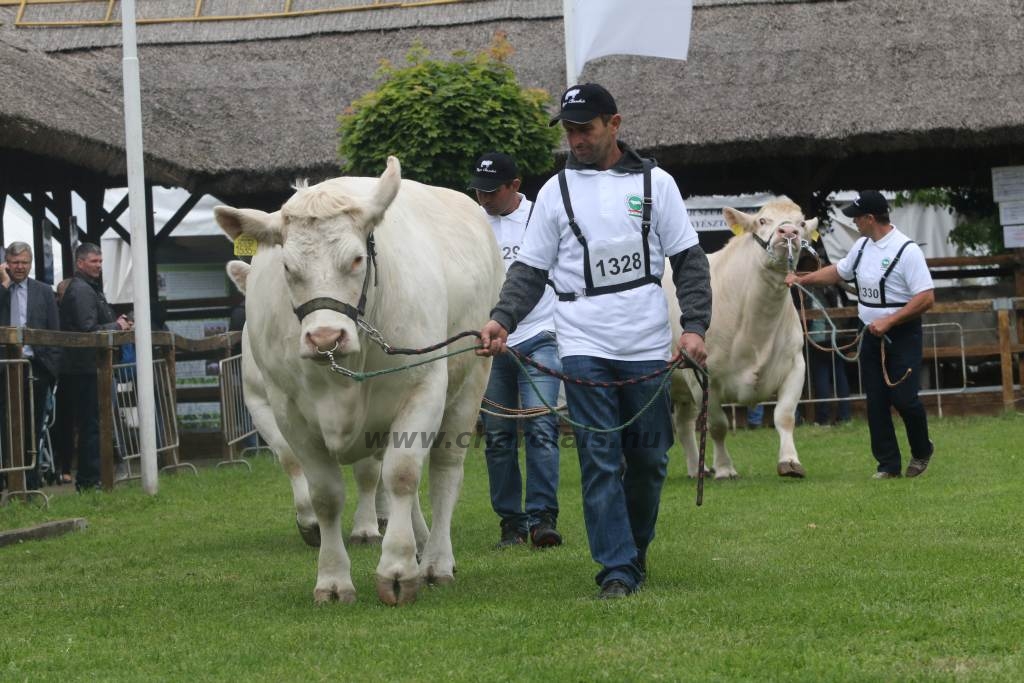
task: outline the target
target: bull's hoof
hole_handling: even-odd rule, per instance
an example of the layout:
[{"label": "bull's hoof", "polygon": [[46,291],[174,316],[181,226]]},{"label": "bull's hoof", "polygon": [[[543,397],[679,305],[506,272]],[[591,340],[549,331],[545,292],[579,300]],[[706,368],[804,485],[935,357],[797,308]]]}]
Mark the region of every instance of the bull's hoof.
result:
[{"label": "bull's hoof", "polygon": [[422,576],[425,583],[431,586],[446,586],[455,583],[455,568],[452,567],[451,573],[440,572],[432,568],[428,568]]},{"label": "bull's hoof", "polygon": [[385,534],[388,524],[388,518],[382,518],[378,517],[377,521],[378,529],[379,533],[383,536]]},{"label": "bull's hoof", "polygon": [[734,471],[724,471],[720,472],[716,472],[714,476],[714,480],[734,480],[739,479],[739,474]]},{"label": "bull's hoof", "polygon": [[783,477],[798,478],[804,478],[807,474],[799,462],[785,461],[779,463],[777,467],[778,475]]},{"label": "bull's hoof", "polygon": [[297,520],[297,524],[299,532],[304,542],[311,547],[319,547],[321,542],[319,525],[315,523],[310,526],[305,526]]},{"label": "bull's hoof", "polygon": [[414,603],[421,583],[419,578],[402,580],[376,575],[376,586],[379,599],[385,604],[391,606],[399,606]]},{"label": "bull's hoof", "polygon": [[333,587],[323,589],[319,588],[314,590],[314,600],[315,604],[320,605],[327,604],[331,602],[338,602],[346,604],[352,604],[356,602],[356,593],[354,588],[341,589]]},{"label": "bull's hoof", "polygon": [[[715,471],[712,467],[704,470],[703,479],[711,479],[715,475]],[[688,478],[695,480],[698,478],[696,473],[692,474],[687,473]]]},{"label": "bull's hoof", "polygon": [[382,537],[379,535],[372,534],[365,532],[353,534],[349,537],[348,541],[350,545],[380,545],[382,542]]}]

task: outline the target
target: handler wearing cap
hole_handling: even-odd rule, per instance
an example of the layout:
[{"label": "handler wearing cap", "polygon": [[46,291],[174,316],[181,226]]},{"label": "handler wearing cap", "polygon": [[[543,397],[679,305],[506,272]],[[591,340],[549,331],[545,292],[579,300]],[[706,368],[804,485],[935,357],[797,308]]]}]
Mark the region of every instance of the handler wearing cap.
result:
[{"label": "handler wearing cap", "polygon": [[[842,280],[853,283],[858,297],[858,316],[869,332],[862,339],[860,359],[873,456],[878,462],[875,479],[899,478],[901,474],[901,455],[890,410],[893,406],[902,416],[912,456],[906,470],[906,477],[916,477],[927,469],[934,449],[929,437],[926,411],[919,398],[920,372],[923,352],[921,316],[934,305],[934,286],[921,248],[890,223],[888,201],[878,191],[864,191],[842,213],[852,218],[862,236],[844,258],[836,264],[803,276],[787,275],[787,284],[798,283],[805,286],[835,284]],[[890,388],[885,379],[885,373],[896,385]],[[881,363],[884,344],[885,366]]]},{"label": "handler wearing cap", "polygon": [[[567,88],[551,125],[562,123],[570,150],[565,169],[541,188],[518,259],[510,266],[499,300],[482,332],[482,355],[499,355],[517,326],[541,299],[549,275],[557,295],[554,317],[563,369],[567,375],[604,384],[596,387],[565,383],[571,419],[603,431],[576,430],[586,528],[592,557],[601,567],[596,577],[601,598],[620,598],[634,593],[646,577],[648,548],[653,538],[667,462],[667,451],[673,440],[668,395],[658,391],[662,377],[627,386],[621,383],[664,368],[673,348],[666,302],[660,284],[667,256],[672,262],[676,292],[682,311],[683,333],[678,345],[701,364],[706,358],[703,337],[710,322],[711,302],[709,267],[673,178],[617,139],[622,118],[610,93],[600,85],[588,83]],[[635,422],[621,429],[615,429],[636,416]]]},{"label": "handler wearing cap", "polygon": [[[500,519],[501,535],[497,548],[524,544],[528,535],[533,546],[540,548],[560,545],[563,539],[557,530],[559,467],[558,418],[550,413],[523,421],[526,461],[525,509],[523,502],[523,479],[519,465],[518,425],[515,419],[498,417],[484,413],[485,455],[487,463],[492,507]],[[486,214],[497,239],[506,272],[520,250],[533,204],[518,191],[521,183],[516,162],[507,154],[491,152],[483,155],[474,164],[469,185]],[[547,404],[554,406],[558,399],[560,380],[529,365],[525,375],[511,356],[505,355],[494,359],[485,396],[488,412],[501,412],[494,404],[509,408],[534,408],[544,406],[533,387],[537,387]],[[555,303],[554,291],[547,286],[538,304],[521,322],[506,342],[518,352],[551,369],[560,370],[552,316]]]}]

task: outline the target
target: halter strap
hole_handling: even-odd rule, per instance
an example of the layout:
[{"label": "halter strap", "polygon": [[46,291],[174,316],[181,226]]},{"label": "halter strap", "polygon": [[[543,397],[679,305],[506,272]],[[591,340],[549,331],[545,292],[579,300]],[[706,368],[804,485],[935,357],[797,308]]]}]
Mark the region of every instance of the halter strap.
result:
[{"label": "halter strap", "polygon": [[359,299],[356,306],[338,300],[331,297],[320,297],[314,298],[296,307],[294,311],[300,322],[310,313],[317,310],[333,310],[347,316],[355,322],[365,313],[371,270],[374,277],[374,286],[378,286],[378,271],[376,261],[375,239],[371,233],[367,239],[368,266],[365,274]]}]

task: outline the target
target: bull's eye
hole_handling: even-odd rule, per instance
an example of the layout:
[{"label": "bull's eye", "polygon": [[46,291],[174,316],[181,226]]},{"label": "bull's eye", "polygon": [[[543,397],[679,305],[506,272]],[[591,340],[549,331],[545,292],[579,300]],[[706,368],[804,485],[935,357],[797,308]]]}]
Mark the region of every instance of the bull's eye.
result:
[{"label": "bull's eye", "polygon": [[803,228],[807,227],[806,226],[806,221],[801,221],[800,223],[800,227]]},{"label": "bull's eye", "polygon": [[358,256],[353,259],[351,269],[354,271],[360,267],[364,260],[363,256]]},{"label": "bull's eye", "polygon": [[762,226],[767,224],[768,223],[767,219],[763,218],[762,218],[760,219],[759,220],[759,224],[762,225]]}]

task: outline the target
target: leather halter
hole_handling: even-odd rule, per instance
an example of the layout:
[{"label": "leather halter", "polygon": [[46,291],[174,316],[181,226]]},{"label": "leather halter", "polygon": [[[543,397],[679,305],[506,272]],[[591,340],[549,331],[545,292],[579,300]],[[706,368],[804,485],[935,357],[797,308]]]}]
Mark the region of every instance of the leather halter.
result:
[{"label": "leather halter", "polygon": [[330,297],[320,297],[314,298],[293,309],[300,322],[310,313],[317,310],[333,310],[347,316],[355,322],[365,313],[365,309],[370,279],[370,271],[374,271],[374,286],[378,285],[375,244],[372,233],[367,239],[367,251],[369,263],[365,274],[360,296],[356,306],[338,300]]}]

